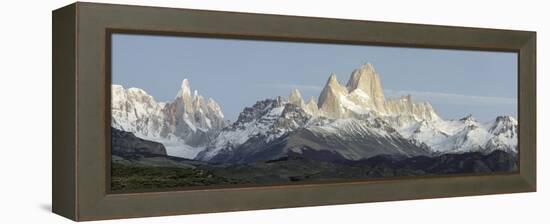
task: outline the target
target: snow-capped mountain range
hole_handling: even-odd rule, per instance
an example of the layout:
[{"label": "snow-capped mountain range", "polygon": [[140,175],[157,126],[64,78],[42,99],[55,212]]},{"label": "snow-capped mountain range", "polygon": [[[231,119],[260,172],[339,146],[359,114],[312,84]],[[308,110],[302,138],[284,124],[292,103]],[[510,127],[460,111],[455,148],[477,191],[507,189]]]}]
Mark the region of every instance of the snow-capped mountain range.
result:
[{"label": "snow-capped mountain range", "polygon": [[203,97],[196,93],[191,97],[188,80],[184,80],[180,91],[173,102],[163,103],[157,102],[142,90],[135,88],[126,89],[113,84],[112,117],[112,127],[134,133],[139,137],[165,144],[169,155],[222,163],[244,163],[269,160],[295,155],[321,160],[357,160],[369,158],[378,155],[385,155],[401,157],[432,156],[448,153],[460,153],[476,151],[487,153],[497,150],[509,152],[517,152],[517,121],[512,116],[500,116],[489,122],[478,122],[471,116],[456,120],[445,120],[439,117],[429,102],[415,103],[410,95],[395,99],[385,99],[379,75],[371,64],[366,64],[353,71],[349,80],[345,86],[339,83],[335,74],[331,74],[320,95],[318,101],[312,98],[305,102],[298,89],[292,90],[288,98],[279,97],[259,101],[253,106],[244,108],[236,121],[231,124],[224,122],[222,111],[216,102],[210,98],[205,104]]},{"label": "snow-capped mountain range", "polygon": [[112,99],[111,103],[112,119],[111,123],[112,127],[125,131],[130,132],[141,138],[162,143],[166,148],[169,155],[188,158],[193,158],[200,150],[204,149],[208,144],[226,124],[223,113],[217,102],[210,98],[206,100],[196,90],[192,96],[188,80],[184,79],[182,83],[181,88],[172,102],[158,102],[150,95],[138,88],[131,88],[125,89],[119,85],[112,85]]}]

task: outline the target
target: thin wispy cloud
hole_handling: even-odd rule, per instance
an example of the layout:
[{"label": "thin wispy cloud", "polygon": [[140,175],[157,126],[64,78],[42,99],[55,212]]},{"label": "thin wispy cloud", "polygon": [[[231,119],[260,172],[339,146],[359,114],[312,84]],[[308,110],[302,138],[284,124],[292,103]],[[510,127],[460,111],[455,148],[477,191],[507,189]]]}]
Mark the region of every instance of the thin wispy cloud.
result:
[{"label": "thin wispy cloud", "polygon": [[321,91],[323,87],[322,86],[312,85],[294,84],[267,84],[265,85],[273,88],[284,89],[292,90],[293,89],[297,89],[300,91]]},{"label": "thin wispy cloud", "polygon": [[456,94],[435,92],[415,91],[396,90],[386,89],[384,92],[387,97],[396,98],[401,96],[410,94],[412,98],[418,101],[428,101],[432,103],[450,104],[465,105],[512,105],[517,104],[517,98],[502,97],[484,96],[479,96]]},{"label": "thin wispy cloud", "polygon": [[[463,105],[513,105],[517,104],[517,98],[488,96],[479,96],[459,94],[445,93],[440,92],[420,91],[401,90],[385,89],[384,92],[387,98],[398,98],[402,96],[410,94],[415,101],[427,101],[433,103]],[[320,93],[323,87],[316,85],[290,84],[283,84],[280,83],[276,84],[264,84],[268,87],[288,90],[297,89],[303,92],[308,91]]]}]

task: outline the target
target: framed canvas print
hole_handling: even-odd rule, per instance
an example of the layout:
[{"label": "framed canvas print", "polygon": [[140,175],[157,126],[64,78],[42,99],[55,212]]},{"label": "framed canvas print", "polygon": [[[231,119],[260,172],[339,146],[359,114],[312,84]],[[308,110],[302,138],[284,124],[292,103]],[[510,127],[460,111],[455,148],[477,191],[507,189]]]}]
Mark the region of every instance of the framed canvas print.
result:
[{"label": "framed canvas print", "polygon": [[269,15],[100,4],[76,3],[53,12],[53,212],[75,220],[88,220],[352,203],[536,191],[536,70],[536,37],[535,32]]}]

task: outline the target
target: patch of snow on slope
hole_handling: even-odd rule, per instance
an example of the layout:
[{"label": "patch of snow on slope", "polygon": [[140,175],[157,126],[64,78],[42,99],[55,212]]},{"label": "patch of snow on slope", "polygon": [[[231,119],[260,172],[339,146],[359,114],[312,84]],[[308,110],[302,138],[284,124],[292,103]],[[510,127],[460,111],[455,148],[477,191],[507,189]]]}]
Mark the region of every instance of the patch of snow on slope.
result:
[{"label": "patch of snow on slope", "polygon": [[324,132],[342,135],[342,134],[347,135],[353,135],[357,134],[365,136],[368,136],[367,133],[382,137],[388,137],[388,132],[382,129],[378,128],[374,128],[371,122],[375,122],[372,119],[369,123],[369,120],[360,120],[353,118],[348,118],[344,119],[338,119],[328,124],[320,126],[310,127],[312,129],[317,131],[321,130]]},{"label": "patch of snow on slope", "polygon": [[349,99],[348,100],[348,96],[344,95],[339,95],[339,99],[343,107],[343,108],[348,109],[357,114],[365,114],[370,112],[370,109],[367,108],[363,106],[357,104]]},{"label": "patch of snow on slope", "polygon": [[192,159],[200,152],[206,148],[203,146],[199,147],[195,147],[187,145],[184,141],[177,137],[172,135],[165,138],[163,137],[156,137],[144,136],[138,133],[133,133],[136,137],[160,143],[166,148],[167,155],[177,157],[187,158]]},{"label": "patch of snow on slope", "polygon": [[[280,106],[272,109],[266,114],[258,119],[255,119],[249,122],[245,123],[240,127],[233,130],[225,130],[220,133],[216,139],[215,148],[211,150],[207,153],[206,157],[209,158],[215,155],[223,148],[227,146],[231,146],[230,147],[242,144],[252,137],[260,135],[268,136],[268,132],[272,131],[271,128],[276,119],[280,117],[284,109],[284,106]],[[272,140],[278,138],[284,134],[283,129],[282,131],[272,136],[270,136],[267,138]]]}]

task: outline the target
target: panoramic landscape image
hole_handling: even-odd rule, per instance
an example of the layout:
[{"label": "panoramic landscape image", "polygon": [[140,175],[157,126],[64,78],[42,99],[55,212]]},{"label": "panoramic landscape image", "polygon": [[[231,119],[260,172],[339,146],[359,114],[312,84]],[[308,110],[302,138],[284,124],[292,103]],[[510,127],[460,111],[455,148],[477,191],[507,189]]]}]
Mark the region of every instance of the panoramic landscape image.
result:
[{"label": "panoramic landscape image", "polygon": [[111,137],[111,188],[115,191],[155,191],[179,188],[205,188],[234,186],[275,185],[367,180],[389,178],[492,174],[518,171],[517,66],[517,53],[334,44],[123,34],[112,34]]}]

